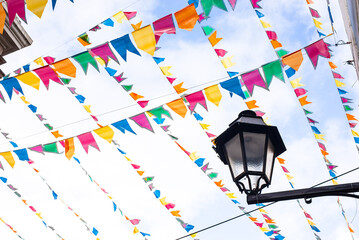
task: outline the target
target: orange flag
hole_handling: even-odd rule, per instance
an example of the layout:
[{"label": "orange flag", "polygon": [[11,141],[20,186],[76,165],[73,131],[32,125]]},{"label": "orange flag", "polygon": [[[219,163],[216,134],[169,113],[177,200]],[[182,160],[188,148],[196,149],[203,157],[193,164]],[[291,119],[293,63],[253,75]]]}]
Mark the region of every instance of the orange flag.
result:
[{"label": "orange flag", "polygon": [[247,107],[250,109],[259,108],[256,104],[256,100],[254,100],[246,102]]},{"label": "orange flag", "polygon": [[5,26],[6,13],[1,3],[0,10],[0,33],[3,34],[4,24]]},{"label": "orange flag", "polygon": [[135,30],[136,30],[140,29],[142,22],[141,20],[139,23],[135,24],[131,24],[134,29]]},{"label": "orange flag", "polygon": [[213,48],[220,40],[221,42],[222,38],[217,38],[217,31],[214,31],[210,36],[208,39],[210,42]]},{"label": "orange flag", "polygon": [[281,158],[277,158],[277,160],[278,160],[280,164],[284,164],[285,162],[285,160]]},{"label": "orange flag", "polygon": [[199,17],[198,15],[195,7],[194,4],[192,4],[188,6],[179,11],[174,14],[179,28],[189,31],[192,31]]},{"label": "orange flag", "polygon": [[187,112],[187,108],[184,103],[182,99],[178,99],[173,101],[169,103],[167,103],[167,105],[168,107],[179,115],[184,118],[185,117]]},{"label": "orange flag", "polygon": [[309,102],[306,100],[307,96],[305,96],[303,97],[298,99],[301,105],[302,106],[312,103],[310,102]]},{"label": "orange flag", "polygon": [[283,57],[282,60],[283,64],[287,65],[296,70],[297,71],[298,71],[303,61],[303,56],[301,50],[298,51],[293,53],[289,55]]},{"label": "orange flag", "polygon": [[173,87],[178,94],[180,94],[188,90],[189,89],[183,88],[182,87],[182,86],[184,82],[181,83],[174,86]]},{"label": "orange flag", "polygon": [[274,49],[281,47],[282,47],[282,44],[276,40],[271,40],[271,43]]},{"label": "orange flag", "polygon": [[70,138],[65,140],[65,156],[70,160],[74,154],[75,150],[74,139],[72,138]]},{"label": "orange flag", "polygon": [[52,64],[52,65],[55,69],[56,72],[64,74],[70,77],[75,78],[76,76],[76,68],[70,60],[71,59],[67,59],[69,58],[62,60],[58,62]]},{"label": "orange flag", "polygon": [[337,67],[335,64],[329,61],[330,68],[332,69],[336,69]]},{"label": "orange flag", "polygon": [[134,100],[137,100],[141,98],[145,98],[144,97],[140,95],[133,92],[129,94]]},{"label": "orange flag", "polygon": [[349,120],[358,121],[354,116],[350,114],[346,114],[347,116],[348,121]]}]

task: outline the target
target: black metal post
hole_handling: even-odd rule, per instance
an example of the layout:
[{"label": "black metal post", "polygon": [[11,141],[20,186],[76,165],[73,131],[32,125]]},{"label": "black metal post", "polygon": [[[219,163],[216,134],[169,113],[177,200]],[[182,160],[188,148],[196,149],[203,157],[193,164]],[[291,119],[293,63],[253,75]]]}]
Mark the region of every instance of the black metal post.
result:
[{"label": "black metal post", "polygon": [[359,195],[349,194],[351,193],[359,191],[359,181],[354,183],[342,184],[330,186],[317,187],[313,188],[302,189],[278,192],[262,194],[255,194],[247,196],[247,200],[248,204],[253,204],[271,202],[298,199],[304,198],[305,199],[309,199],[317,197],[330,196],[343,196],[357,198],[359,199]]}]

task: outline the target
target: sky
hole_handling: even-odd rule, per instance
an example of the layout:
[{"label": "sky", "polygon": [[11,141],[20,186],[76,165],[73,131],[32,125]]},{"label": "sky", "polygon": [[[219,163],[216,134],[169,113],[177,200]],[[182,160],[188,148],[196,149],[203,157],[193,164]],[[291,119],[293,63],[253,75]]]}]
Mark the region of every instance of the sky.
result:
[{"label": "sky", "polygon": [[[162,130],[154,121],[150,119],[154,132],[147,131],[129,120],[130,125],[137,135],[116,130],[114,139],[126,156],[145,173],[141,178],[128,160],[112,145],[93,133],[100,150],[90,147],[87,155],[79,141],[75,139],[75,155],[81,163],[65,158],[62,146],[58,144],[61,154],[28,152],[33,165],[17,159],[13,169],[0,157],[4,169],[0,174],[9,181],[5,184],[1,182],[0,218],[13,227],[23,239],[60,239],[55,232],[67,239],[145,239],[141,234],[133,234],[134,227],[118,210],[114,212],[113,201],[128,218],[141,220],[137,227],[140,231],[152,235],[146,239],[162,240],[177,239],[188,234],[149,189],[142,177],[154,176],[153,184],[169,202],[175,204],[185,222],[194,226],[192,233],[243,213]],[[210,26],[217,30],[217,36],[223,38],[215,47],[227,50],[236,65],[228,70],[243,73],[278,59],[249,1],[238,1],[234,11],[226,0],[227,12],[214,7],[208,19],[195,25],[192,31],[177,29],[176,34],[162,36],[157,46],[161,47],[153,56],[166,58],[159,66],[172,66],[170,71],[190,94],[227,79],[227,74],[208,40],[204,35],[201,26]],[[187,6],[187,1],[142,0],[114,1],[77,0],[73,3],[65,0],[58,2],[53,12],[49,3],[40,19],[26,10],[27,22],[22,25],[34,41],[32,45],[5,57],[7,64],[0,66],[5,73],[9,73],[31,62],[31,70],[38,67],[33,61],[39,57],[52,56],[57,61],[87,50],[75,38],[120,11],[138,11],[134,23],[141,19],[145,26],[164,16],[178,11]],[[105,126],[162,105],[179,98],[150,55],[139,49],[141,56],[128,53],[126,62],[118,56],[120,65],[110,61],[109,66],[118,69],[127,79],[122,83],[133,84],[133,91],[145,96],[150,102],[143,110],[99,64],[99,72],[90,65],[86,75],[78,64],[77,75],[68,85],[85,97],[99,123]],[[65,86],[51,82],[48,91],[43,84],[38,90],[21,83],[25,96],[63,137],[56,139],[14,92],[11,100],[5,95],[6,103],[0,103],[0,130],[21,148],[50,143],[91,131],[99,127]],[[296,188],[307,188],[330,178],[312,131],[287,77],[284,82],[274,79],[268,91],[255,86],[253,97],[270,124],[278,127],[287,149],[280,157],[286,160],[285,167],[289,170]],[[329,159],[334,163],[338,175],[359,166],[358,153],[326,58],[319,58],[316,70],[305,54],[303,64],[295,76],[300,77],[308,92],[308,100],[313,103],[306,108],[313,112],[312,118],[319,122],[317,126],[325,136]],[[307,6],[306,1],[263,1],[259,4],[267,22],[271,24],[284,48],[290,52],[303,48],[319,39]],[[186,150],[206,159],[217,174],[216,182],[222,179],[225,186],[232,191],[247,212],[257,207],[246,203],[246,196],[240,193],[231,179],[228,167],[221,162],[212,149],[212,143],[190,112],[183,118],[170,110],[172,120],[166,117],[164,124],[171,125],[170,133],[177,137]],[[352,239],[335,197],[314,198],[311,204],[300,203],[312,217],[322,239]],[[285,239],[316,239],[297,201],[285,201],[266,207],[265,211],[275,222]],[[209,124],[209,132],[219,136],[241,111],[247,108],[242,98],[221,89],[222,99],[218,107],[207,101],[208,112],[200,105],[194,110],[204,118],[203,123]],[[269,239],[248,217],[244,216],[184,239]],[[357,98],[359,90],[354,68],[343,63],[352,58],[349,46],[332,46],[332,60],[338,67],[337,71],[345,78],[347,97],[353,100],[353,115],[357,116]],[[134,31],[129,23],[125,21],[110,27],[101,25],[101,31],[89,32],[91,48]],[[325,39],[330,45],[339,40],[347,41],[338,2],[330,1],[336,34]],[[351,198],[340,198],[348,221],[355,232],[353,236],[358,240],[359,222],[357,215],[358,201]],[[276,162],[271,186],[262,192],[273,192],[291,189],[279,163]],[[324,34],[332,33],[326,3],[316,2],[311,6],[320,13]],[[6,184],[11,184],[41,215],[46,223],[54,227],[55,231],[45,227],[41,221]],[[0,221],[0,239],[21,239]],[[339,183],[358,182],[357,171],[337,179]],[[0,136],[0,153],[15,149],[5,137]],[[85,220],[90,228],[97,228],[98,236],[91,234],[73,212]],[[257,211],[250,214],[264,222],[261,212]],[[112,200],[87,176],[94,180],[111,196]],[[46,183],[59,195],[56,201]],[[202,13],[200,5],[196,12]],[[1,86],[1,93],[7,95]]]}]

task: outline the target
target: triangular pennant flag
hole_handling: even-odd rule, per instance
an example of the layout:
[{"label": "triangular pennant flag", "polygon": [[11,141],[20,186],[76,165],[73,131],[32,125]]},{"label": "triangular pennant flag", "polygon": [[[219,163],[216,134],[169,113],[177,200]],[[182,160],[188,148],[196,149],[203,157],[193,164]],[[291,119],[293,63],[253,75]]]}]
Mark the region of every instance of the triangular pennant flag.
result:
[{"label": "triangular pennant flag", "polygon": [[239,72],[231,72],[227,71],[227,74],[230,75],[228,76],[232,78],[233,77],[239,74]]},{"label": "triangular pennant flag", "polygon": [[46,144],[43,145],[43,150],[44,152],[59,153],[58,150],[56,142],[52,143]]},{"label": "triangular pennant flag", "polygon": [[262,67],[267,84],[269,87],[272,81],[273,77],[276,77],[284,82],[284,78],[282,69],[281,64],[279,60],[272,62],[262,66]]},{"label": "triangular pennant flag", "polygon": [[40,84],[40,78],[35,75],[34,73],[30,72],[26,72],[26,73],[16,76],[16,78],[25,84],[30,86],[38,90],[39,90]]},{"label": "triangular pennant flag", "polygon": [[141,20],[140,22],[139,22],[135,24],[131,24],[131,25],[135,31],[136,30],[137,30],[141,28],[142,22]]},{"label": "triangular pennant flag", "polygon": [[46,66],[34,70],[34,71],[40,78],[44,84],[47,89],[49,89],[50,80],[51,80],[60,84],[60,85],[64,85],[63,84],[54,70],[48,66]]},{"label": "triangular pennant flag", "polygon": [[98,56],[99,57],[103,60],[104,60],[106,65],[107,65],[110,58],[117,62],[118,64],[118,60],[112,51],[108,43],[106,43],[96,47],[89,50],[94,56]]},{"label": "triangular pennant flag", "polygon": [[173,87],[178,94],[180,94],[188,90],[189,89],[183,88],[182,87],[182,86],[184,82],[181,83],[174,86]]},{"label": "triangular pennant flag", "polygon": [[187,108],[185,104],[182,99],[178,99],[166,104],[169,108],[179,115],[184,118],[185,117],[187,112]]},{"label": "triangular pennant flag", "polygon": [[75,150],[74,138],[68,138],[70,139],[65,139],[65,155],[69,160],[73,157]]},{"label": "triangular pennant flag", "polygon": [[282,44],[276,40],[270,40],[271,43],[274,49],[282,47]]},{"label": "triangular pennant flag", "polygon": [[28,154],[26,149],[24,148],[25,149],[14,150],[13,152],[18,156],[19,160],[24,161],[28,161],[29,159]]},{"label": "triangular pennant flag", "polygon": [[264,14],[263,14],[257,10],[255,10],[256,14],[257,14],[258,18],[260,18],[264,17]]},{"label": "triangular pennant flag", "polygon": [[163,33],[171,34],[176,34],[176,29],[173,21],[172,14],[170,14],[166,16],[153,22],[153,24],[155,36],[156,43],[158,43],[159,40]]},{"label": "triangular pennant flag", "polygon": [[336,69],[337,67],[334,63],[329,61],[330,68],[332,69]]},{"label": "triangular pennant flag", "polygon": [[211,102],[217,106],[218,106],[222,98],[222,95],[218,85],[217,84],[212,86],[211,86],[204,89],[205,94],[207,98],[207,100]]},{"label": "triangular pennant flag", "polygon": [[164,61],[166,59],[164,58],[153,57],[153,58],[156,63],[157,64],[158,64]]},{"label": "triangular pennant flag", "polygon": [[27,8],[30,11],[34,13],[37,17],[41,18],[42,15],[45,8],[47,4],[48,0],[26,0]]},{"label": "triangular pennant flag", "polygon": [[162,66],[164,67],[160,67],[161,71],[162,71],[163,75],[168,76],[173,76],[171,75],[173,74],[168,71],[173,67],[171,66]]},{"label": "triangular pennant flag", "polygon": [[312,16],[312,17],[319,18],[320,18],[320,16],[317,10],[313,9],[314,8],[309,7],[310,12]]},{"label": "triangular pennant flag", "polygon": [[100,150],[91,132],[89,132],[77,136],[77,137],[81,143],[86,153],[88,153],[89,147],[90,146],[96,148],[99,152]]},{"label": "triangular pennant flag", "polygon": [[307,96],[305,96],[303,97],[298,99],[301,105],[302,106],[306,105],[312,103],[310,102],[309,102],[305,99],[307,99]]},{"label": "triangular pennant flag", "polygon": [[258,69],[252,71],[241,75],[244,85],[246,86],[248,90],[251,95],[253,94],[254,87],[255,85],[265,88],[263,89],[268,89],[266,84],[261,75]]},{"label": "triangular pennant flag", "polygon": [[6,0],[7,4],[8,12],[9,24],[11,28],[11,26],[16,16],[16,14],[26,23],[25,5],[25,0]]},{"label": "triangular pennant flag", "polygon": [[145,108],[148,104],[149,101],[147,100],[143,101],[138,101],[137,103],[143,108]]},{"label": "triangular pennant flag", "polygon": [[226,69],[232,67],[237,63],[233,63],[232,60],[232,58],[235,56],[230,56],[228,57],[227,57],[223,59],[221,59],[221,62],[225,69],[226,67]]},{"label": "triangular pennant flag", "polygon": [[303,61],[303,56],[301,50],[300,50],[285,56],[282,59],[283,64],[287,65],[296,70],[297,71],[298,71]]},{"label": "triangular pennant flag", "polygon": [[105,67],[105,69],[109,75],[113,77],[117,72],[118,71],[114,69],[109,67]]},{"label": "triangular pennant flag", "polygon": [[143,113],[130,117],[131,121],[132,120],[138,125],[142,128],[144,128],[154,133],[153,129],[145,113]]},{"label": "triangular pennant flag", "polygon": [[64,74],[70,77],[75,78],[76,76],[76,68],[73,64],[69,58],[62,60],[52,64],[52,65],[55,69],[56,72]]},{"label": "triangular pennant flag", "polygon": [[123,12],[128,20],[132,19],[132,18],[136,17],[137,13],[138,12]]},{"label": "triangular pennant flag", "polygon": [[108,26],[113,27],[114,25],[114,21],[110,18],[107,19],[101,23],[104,24],[106,26]]},{"label": "triangular pennant flag", "polygon": [[64,136],[60,134],[58,130],[57,131],[51,132],[54,136],[56,138],[62,137]]},{"label": "triangular pennant flag", "polygon": [[205,16],[209,16],[210,13],[213,7],[214,6],[215,6],[225,11],[227,11],[227,9],[223,0],[201,0],[202,9],[203,9]]},{"label": "triangular pennant flag", "polygon": [[316,27],[322,30],[323,30],[322,25],[322,23],[317,20],[313,18],[314,24]]},{"label": "triangular pennant flag", "polygon": [[158,107],[154,109],[148,111],[149,113],[153,115],[158,119],[162,119],[163,114],[164,115],[170,118],[171,120],[172,118],[172,117],[169,111],[163,108],[163,106],[159,106],[161,107]]},{"label": "triangular pennant flag", "polygon": [[96,60],[91,56],[91,54],[87,51],[80,53],[74,56],[71,57],[78,62],[81,66],[85,73],[86,74],[87,74],[88,66],[90,63],[98,72],[99,70]]},{"label": "triangular pennant flag", "polygon": [[207,111],[208,111],[205,98],[202,91],[197,91],[199,92],[196,92],[186,96],[185,98],[189,104],[188,108],[189,108],[192,113],[198,104],[202,105]]},{"label": "triangular pennant flag", "polygon": [[128,119],[123,119],[123,120],[110,124],[119,130],[123,133],[125,133],[127,131],[132,132],[130,133],[136,134],[132,129],[127,120]]},{"label": "triangular pennant flag", "polygon": [[132,90],[133,86],[132,84],[130,85],[121,85],[125,90],[126,91],[128,92]]},{"label": "triangular pennant flag", "polygon": [[334,79],[335,78],[339,79],[343,79],[345,78],[340,75],[340,74],[333,71],[332,71]]},{"label": "triangular pennant flag", "polygon": [[137,30],[133,32],[132,33],[134,40],[135,41],[138,48],[144,51],[153,56],[156,48],[156,42],[153,31],[151,25],[148,25],[144,27]]},{"label": "triangular pennant flag", "polygon": [[296,79],[295,79],[291,81],[290,82],[292,86],[294,89],[302,86],[306,86],[305,85],[300,83],[300,80],[303,78],[301,77]]},{"label": "triangular pennant flag", "polygon": [[136,93],[133,92],[129,94],[136,102],[139,98],[140,99],[145,97]]},{"label": "triangular pennant flag", "polygon": [[131,52],[139,56],[141,56],[137,49],[136,48],[133,44],[128,34],[109,42],[111,43],[111,44],[122,58],[123,58],[124,61],[127,61],[127,51]]},{"label": "triangular pennant flag", "polygon": [[208,39],[210,42],[213,48],[220,40],[221,42],[222,38],[217,38],[217,31],[214,31],[208,38]]},{"label": "triangular pennant flag", "polygon": [[82,33],[84,34],[79,35],[77,39],[84,47],[91,45],[91,43],[89,37],[87,33]]},{"label": "triangular pennant flag", "polygon": [[110,143],[112,142],[114,134],[114,132],[111,127],[107,126],[94,130],[94,132],[102,138]]},{"label": "triangular pennant flag", "polygon": [[289,52],[283,49],[279,49],[281,50],[277,50],[276,52],[279,58],[280,58],[288,54]]},{"label": "triangular pennant flag", "polygon": [[354,116],[350,114],[346,114],[348,120],[350,121],[350,120],[354,121],[358,121]]},{"label": "triangular pennant flag", "polygon": [[30,150],[43,154],[43,147],[41,144],[33,147],[27,148]]},{"label": "triangular pennant flag", "polygon": [[119,83],[120,83],[128,78],[124,78],[123,75],[124,73],[119,74],[121,75],[115,76],[114,75],[114,79]]},{"label": "triangular pennant flag", "polygon": [[215,29],[210,26],[203,26],[202,29],[206,36],[209,36]]},{"label": "triangular pennant flag", "polygon": [[251,1],[253,8],[260,8],[262,7],[257,4],[257,3],[261,1],[262,0],[251,0]]},{"label": "triangular pennant flag", "polygon": [[220,57],[224,57],[226,55],[227,51],[223,49],[215,49],[216,54]]},{"label": "triangular pennant flag", "polygon": [[49,64],[49,65],[55,62],[55,58],[48,56],[47,57],[43,57],[47,64]]},{"label": "triangular pennant flag", "polygon": [[271,28],[272,26],[268,23],[262,20],[260,20],[261,24],[262,24],[263,28]]},{"label": "triangular pennant flag", "polygon": [[4,156],[4,158],[12,168],[14,168],[15,162],[15,161],[11,153],[12,152],[3,152],[1,153],[0,154],[3,158]]},{"label": "triangular pennant flag", "polygon": [[276,32],[272,31],[266,31],[266,33],[269,39],[272,40],[277,40],[278,38]]},{"label": "triangular pennant flag", "polygon": [[318,57],[321,56],[326,58],[330,58],[330,54],[329,52],[328,45],[322,40],[320,40],[306,47],[305,48],[306,51],[315,69],[316,69],[318,61]]},{"label": "triangular pennant flag", "polygon": [[231,6],[233,11],[234,11],[237,1],[238,0],[228,0],[228,2],[229,2]]},{"label": "triangular pennant flag", "polygon": [[236,94],[244,99],[245,99],[244,93],[243,93],[240,82],[239,81],[238,77],[235,77],[220,83],[220,86],[224,89],[230,92],[232,92]]},{"label": "triangular pennant flag", "polygon": [[17,79],[13,77],[5,79],[1,81],[0,80],[0,84],[2,84],[10,99],[12,98],[13,89],[24,94],[22,89]]},{"label": "triangular pennant flag", "polygon": [[338,81],[340,80],[335,79],[335,82],[337,87],[341,87],[345,86],[345,83]]}]

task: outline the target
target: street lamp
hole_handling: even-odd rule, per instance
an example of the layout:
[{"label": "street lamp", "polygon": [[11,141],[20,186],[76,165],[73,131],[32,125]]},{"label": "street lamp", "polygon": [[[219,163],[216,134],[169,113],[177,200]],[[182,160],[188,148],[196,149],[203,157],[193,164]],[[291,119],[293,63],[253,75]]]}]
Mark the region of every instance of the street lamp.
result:
[{"label": "street lamp", "polygon": [[271,182],[275,158],[287,150],[276,126],[267,126],[261,117],[256,116],[255,112],[248,110],[241,112],[236,120],[229,125],[229,128],[216,138],[214,142],[215,146],[215,150],[224,164],[229,165],[230,170],[233,180],[241,192],[247,193],[247,203],[252,204],[303,198],[307,200],[315,197],[336,195],[334,196],[345,196],[359,198],[359,197],[349,193],[359,191],[359,183],[342,184],[338,185],[303,189],[264,194],[260,194],[262,189],[269,186]]}]

